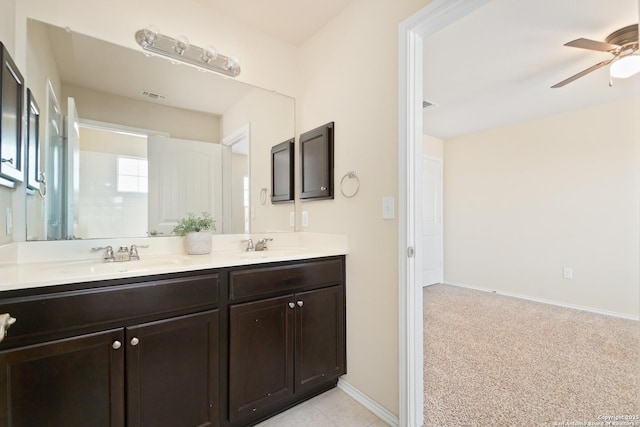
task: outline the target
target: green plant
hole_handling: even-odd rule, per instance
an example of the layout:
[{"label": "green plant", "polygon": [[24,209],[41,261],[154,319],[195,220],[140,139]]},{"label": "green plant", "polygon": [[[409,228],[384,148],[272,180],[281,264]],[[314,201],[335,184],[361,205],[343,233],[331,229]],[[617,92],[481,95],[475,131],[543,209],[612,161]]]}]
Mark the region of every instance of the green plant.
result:
[{"label": "green plant", "polygon": [[184,236],[189,233],[211,230],[216,230],[215,225],[215,221],[211,215],[207,212],[202,212],[202,216],[197,217],[192,213],[188,213],[186,218],[182,218],[174,228],[172,232],[180,236]]}]

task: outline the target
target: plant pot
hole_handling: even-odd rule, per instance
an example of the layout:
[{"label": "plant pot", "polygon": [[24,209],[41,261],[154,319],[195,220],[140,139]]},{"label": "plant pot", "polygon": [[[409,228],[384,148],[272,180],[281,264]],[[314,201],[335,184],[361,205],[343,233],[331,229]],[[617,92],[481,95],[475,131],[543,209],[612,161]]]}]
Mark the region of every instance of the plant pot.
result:
[{"label": "plant pot", "polygon": [[185,239],[185,249],[188,254],[196,255],[201,254],[206,254],[210,253],[212,244],[212,239],[210,231],[202,231],[200,232],[193,232],[186,234]]}]

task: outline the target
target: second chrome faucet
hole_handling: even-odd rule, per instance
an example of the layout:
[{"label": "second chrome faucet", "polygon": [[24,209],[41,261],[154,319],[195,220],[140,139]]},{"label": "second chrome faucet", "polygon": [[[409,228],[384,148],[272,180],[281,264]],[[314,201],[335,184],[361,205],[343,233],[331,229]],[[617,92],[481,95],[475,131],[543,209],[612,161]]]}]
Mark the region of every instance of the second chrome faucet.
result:
[{"label": "second chrome faucet", "polygon": [[263,238],[254,243],[252,238],[248,238],[250,239],[243,240],[242,242],[247,244],[246,248],[244,249],[248,252],[255,251],[264,251],[268,250],[268,248],[267,243],[274,240],[271,238]]},{"label": "second chrome faucet", "polygon": [[115,253],[112,246],[99,247],[95,247],[90,250],[94,252],[102,250],[105,250],[103,258],[103,262],[116,262],[135,261],[140,259],[137,248],[148,248],[148,245],[137,245],[133,244],[129,249],[127,246],[123,246],[119,247],[118,251]]}]

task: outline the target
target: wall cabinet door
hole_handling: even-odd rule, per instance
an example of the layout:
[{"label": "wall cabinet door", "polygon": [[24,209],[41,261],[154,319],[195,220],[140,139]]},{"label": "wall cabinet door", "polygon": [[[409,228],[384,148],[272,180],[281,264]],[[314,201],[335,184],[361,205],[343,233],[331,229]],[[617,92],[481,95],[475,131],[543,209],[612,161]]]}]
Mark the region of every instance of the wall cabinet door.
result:
[{"label": "wall cabinet door", "polygon": [[127,408],[127,427],[148,426],[179,427],[212,426],[219,426],[219,311],[215,310],[145,324],[126,328]]},{"label": "wall cabinet door", "polygon": [[0,352],[0,426],[22,427],[43,426],[59,427],[74,426],[111,427],[124,426],[124,330],[118,329],[8,350]]},{"label": "wall cabinet door", "polygon": [[230,306],[229,389],[229,418],[232,422],[293,395],[293,333],[294,309],[292,295]]},{"label": "wall cabinet door", "polygon": [[326,199],[333,199],[334,177],[334,121],[325,125],[304,133],[300,135],[301,175],[301,189],[300,200]]},{"label": "wall cabinet door", "polygon": [[345,311],[343,287],[339,286],[332,287],[296,294],[295,327],[295,389],[296,393],[311,389],[324,382],[330,377],[336,377],[346,372],[345,355]]}]

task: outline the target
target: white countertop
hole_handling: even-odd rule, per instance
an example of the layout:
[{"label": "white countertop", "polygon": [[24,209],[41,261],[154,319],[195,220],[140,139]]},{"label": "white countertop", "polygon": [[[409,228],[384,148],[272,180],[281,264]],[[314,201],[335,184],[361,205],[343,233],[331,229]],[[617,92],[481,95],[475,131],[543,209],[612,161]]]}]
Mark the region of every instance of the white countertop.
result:
[{"label": "white countertop", "polygon": [[[260,235],[235,235],[213,236],[212,253],[204,255],[186,255],[182,249],[182,240],[174,237],[129,239],[128,243],[124,239],[81,241],[39,242],[24,242],[0,247],[0,291],[113,279],[247,265],[314,258],[347,254],[346,236],[311,233],[275,233]],[[149,244],[149,249],[139,249],[140,261],[112,262],[106,263],[101,260],[102,252],[90,253],[91,247],[110,245],[117,247],[131,244],[142,245]],[[274,237],[268,250],[263,252],[245,252],[240,241],[249,237],[256,240],[264,236]]]}]

